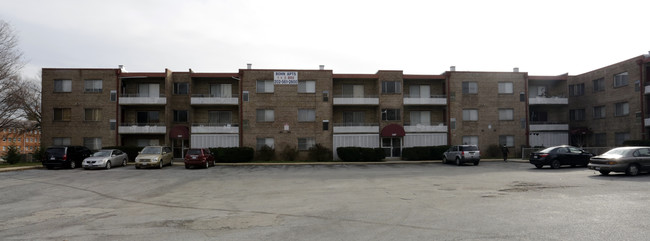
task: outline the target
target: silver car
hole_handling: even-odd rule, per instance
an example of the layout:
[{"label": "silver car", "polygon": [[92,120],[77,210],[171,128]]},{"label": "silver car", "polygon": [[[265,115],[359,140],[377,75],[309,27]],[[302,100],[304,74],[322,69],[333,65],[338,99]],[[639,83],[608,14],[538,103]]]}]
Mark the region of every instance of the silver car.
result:
[{"label": "silver car", "polygon": [[442,162],[444,164],[449,163],[453,163],[459,166],[467,162],[472,163],[475,165],[478,165],[480,161],[480,151],[476,145],[454,145],[456,146],[451,146],[448,150],[443,153]]},{"label": "silver car", "polygon": [[96,152],[91,156],[84,159],[81,166],[85,169],[110,169],[113,165],[126,166],[127,164],[128,158],[127,154],[117,149],[103,149]]},{"label": "silver car", "polygon": [[636,176],[642,171],[650,171],[650,147],[620,147],[609,150],[601,155],[592,157],[587,168],[598,171],[603,175],[607,175],[611,172],[624,172],[630,176]]}]

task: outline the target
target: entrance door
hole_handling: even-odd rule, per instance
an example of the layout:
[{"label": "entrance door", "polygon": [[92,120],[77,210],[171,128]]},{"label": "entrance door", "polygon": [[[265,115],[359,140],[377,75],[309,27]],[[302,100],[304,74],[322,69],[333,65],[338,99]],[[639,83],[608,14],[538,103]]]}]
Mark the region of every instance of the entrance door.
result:
[{"label": "entrance door", "polygon": [[389,138],[382,138],[382,147],[385,151],[386,157],[400,157],[401,155],[402,143],[402,138],[400,137],[393,137]]}]

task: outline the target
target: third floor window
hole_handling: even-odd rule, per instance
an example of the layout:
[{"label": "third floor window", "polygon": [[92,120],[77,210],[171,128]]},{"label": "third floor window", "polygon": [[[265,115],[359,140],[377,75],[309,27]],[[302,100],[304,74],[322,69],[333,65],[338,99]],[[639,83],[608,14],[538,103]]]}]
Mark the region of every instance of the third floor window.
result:
[{"label": "third floor window", "polygon": [[383,81],[382,84],[382,93],[401,93],[401,82],[395,81]]},{"label": "third floor window", "polygon": [[477,94],[478,92],[478,86],[477,82],[462,82],[462,90],[463,94]]},{"label": "third floor window", "polygon": [[71,92],[71,80],[54,80],[54,92]]},{"label": "third floor window", "polygon": [[628,85],[628,72],[622,72],[624,73],[615,74],[614,77],[614,87],[619,87],[623,86]]}]

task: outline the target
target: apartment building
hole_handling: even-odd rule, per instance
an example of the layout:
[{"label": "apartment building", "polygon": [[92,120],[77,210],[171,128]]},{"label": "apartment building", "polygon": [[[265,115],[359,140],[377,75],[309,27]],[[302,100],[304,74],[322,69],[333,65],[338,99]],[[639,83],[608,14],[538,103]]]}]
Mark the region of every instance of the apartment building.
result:
[{"label": "apartment building", "polygon": [[34,152],[38,150],[40,146],[41,138],[41,132],[38,130],[26,130],[22,128],[13,128],[8,128],[0,129],[0,134],[1,138],[0,145],[0,157],[4,156],[8,150],[9,146],[14,146],[18,149],[21,154],[29,154]]},{"label": "apartment building", "polygon": [[322,66],[312,70],[278,69],[253,69],[251,65],[236,72],[216,73],[174,72],[127,72],[122,69],[43,69],[43,145],[85,145],[93,149],[115,145],[135,146],[168,145],[173,147],[177,158],[187,148],[248,146],[258,149],[267,144],[281,152],[285,147],[299,150],[301,160],[306,158],[308,149],[318,143],[334,151],[343,146],[382,147],[389,158],[400,157],[404,147],[463,144],[476,144],[483,150],[492,145],[506,145],[515,149],[524,146],[550,146],[562,144],[611,146],[620,144],[622,140],[647,138],[645,106],[650,99],[650,91],[643,88],[648,81],[648,54],[580,75],[532,76],[515,68],[512,72],[479,72],[450,70],[438,75],[410,75],[398,70],[381,70],[373,74],[336,74]]}]

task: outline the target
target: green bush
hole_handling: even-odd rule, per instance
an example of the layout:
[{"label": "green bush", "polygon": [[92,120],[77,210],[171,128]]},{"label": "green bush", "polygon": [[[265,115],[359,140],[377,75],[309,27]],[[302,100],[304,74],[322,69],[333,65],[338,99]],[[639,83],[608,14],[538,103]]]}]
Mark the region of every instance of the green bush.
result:
[{"label": "green bush", "polygon": [[267,145],[263,145],[261,149],[257,151],[255,158],[259,161],[263,161],[267,162],[275,159],[275,149]]},{"label": "green bush", "polygon": [[442,158],[443,154],[450,147],[447,145],[443,145],[441,146],[424,146],[405,148],[402,151],[402,160],[439,160]]},{"label": "green bush", "polygon": [[118,149],[126,153],[128,156],[129,161],[135,161],[135,159],[140,151],[144,148],[143,147],[131,146],[109,146],[107,147],[102,147],[102,149]]},{"label": "green bush", "polygon": [[219,148],[210,148],[211,153],[215,158],[215,162],[226,163],[230,163],[249,162],[253,160],[254,154],[254,149],[249,147],[223,147]]},{"label": "green bush", "polygon": [[352,147],[338,147],[337,150],[337,154],[341,160],[348,162],[371,162],[380,161],[385,158],[385,153],[383,149],[379,148],[374,148]]},{"label": "green bush", "polygon": [[627,140],[623,142],[623,146],[650,146],[650,140]]},{"label": "green bush", "polygon": [[333,159],[331,150],[327,148],[320,144],[316,144],[316,145],[310,148],[309,149],[309,160],[314,161],[323,162],[328,161],[332,161],[332,158]]},{"label": "green bush", "polygon": [[15,145],[11,144],[13,145],[8,146],[7,151],[4,157],[3,157],[7,163],[11,164],[15,164],[21,161],[21,155],[18,149]]},{"label": "green bush", "polygon": [[33,160],[37,162],[41,162],[45,156],[45,151],[46,149],[41,146],[39,146],[32,154]]},{"label": "green bush", "polygon": [[297,149],[292,147],[287,146],[286,145],[280,153],[280,158],[285,161],[294,161],[297,159],[298,153]]}]

